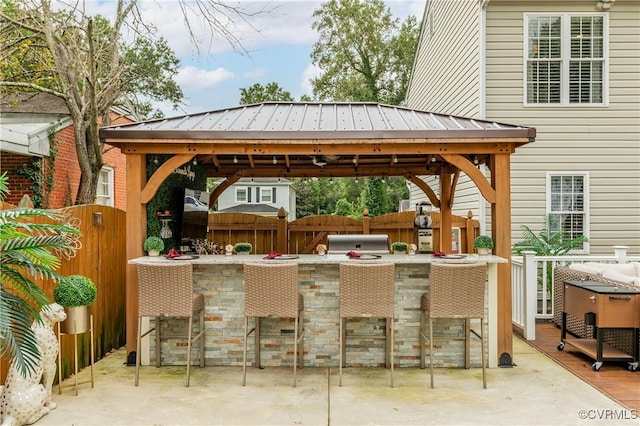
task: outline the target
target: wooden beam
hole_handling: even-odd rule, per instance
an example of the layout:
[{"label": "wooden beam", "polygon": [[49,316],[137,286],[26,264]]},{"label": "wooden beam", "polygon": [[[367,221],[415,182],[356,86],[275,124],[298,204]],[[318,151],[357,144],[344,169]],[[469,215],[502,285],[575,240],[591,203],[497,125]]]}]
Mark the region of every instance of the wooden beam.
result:
[{"label": "wooden beam", "polygon": [[[146,236],[147,223],[146,204],[141,198],[141,194],[146,182],[146,155],[139,155],[131,154],[126,156],[127,189],[126,194],[127,205],[126,234],[126,259],[134,259],[144,255],[142,246]],[[125,290],[126,298],[125,316],[127,357],[136,351],[136,342],[138,318],[138,283],[136,266],[127,264],[126,269],[126,285]]]},{"label": "wooden beam", "polygon": [[461,170],[457,169],[454,173],[453,181],[451,186],[451,190],[449,198],[449,206],[450,210],[453,207],[456,189],[458,180],[459,180],[460,171]]},{"label": "wooden beam", "polygon": [[430,201],[433,207],[440,208],[440,201],[435,193],[428,184],[418,177],[414,175],[405,176],[407,180],[408,180],[417,186],[423,191]]},{"label": "wooden beam", "polygon": [[196,154],[179,154],[181,155],[176,155],[170,158],[157,169],[146,184],[140,195],[142,203],[147,204],[155,195],[159,187],[172,172],[177,168],[191,160]]},{"label": "wooden beam", "polygon": [[243,176],[243,172],[239,172],[229,177],[219,184],[216,187],[210,196],[209,205],[213,206],[215,202],[225,190],[235,183]]},{"label": "wooden beam", "polygon": [[498,363],[502,366],[513,366],[512,303],[511,278],[511,231],[510,168],[510,157],[507,153],[492,156],[490,163],[492,184],[496,191],[496,202],[491,204],[492,235],[494,242],[494,254],[504,258],[509,262],[504,264],[498,264],[498,334],[497,338],[499,359]]},{"label": "wooden beam", "polygon": [[451,230],[452,223],[450,201],[449,197],[452,193],[451,174],[444,168],[442,168],[439,179],[440,185],[440,193],[441,197],[440,202],[440,251],[448,254],[451,253],[452,245],[452,228]]},{"label": "wooden beam", "polygon": [[291,164],[289,155],[285,155],[284,158],[285,156],[285,164],[288,170],[291,166]]},{"label": "wooden beam", "polygon": [[488,182],[486,178],[476,167],[471,161],[460,155],[444,154],[439,155],[446,161],[464,172],[476,185],[478,189],[486,200],[490,203],[495,203],[496,197],[494,187]]}]

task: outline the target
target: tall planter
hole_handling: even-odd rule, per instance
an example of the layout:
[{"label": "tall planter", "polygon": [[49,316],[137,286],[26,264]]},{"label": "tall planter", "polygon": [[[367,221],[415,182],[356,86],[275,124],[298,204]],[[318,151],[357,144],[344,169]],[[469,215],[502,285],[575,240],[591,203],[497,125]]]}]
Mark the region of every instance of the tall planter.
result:
[{"label": "tall planter", "polygon": [[69,334],[81,334],[90,330],[90,306],[86,305],[84,306],[77,306],[65,308],[65,311],[67,315],[67,319],[60,324],[60,329],[62,333]]}]

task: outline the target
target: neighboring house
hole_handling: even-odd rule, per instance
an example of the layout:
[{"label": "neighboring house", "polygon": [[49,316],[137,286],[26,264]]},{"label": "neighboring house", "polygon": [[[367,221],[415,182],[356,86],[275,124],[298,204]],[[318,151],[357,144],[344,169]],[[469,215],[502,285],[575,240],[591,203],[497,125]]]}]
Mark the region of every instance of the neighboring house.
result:
[{"label": "neighboring house", "polygon": [[[576,253],[609,254],[613,245],[628,245],[630,254],[640,254],[640,2],[636,0],[584,1],[534,0],[528,1],[501,0],[465,1],[429,0],[426,4],[419,44],[406,100],[407,106],[411,108],[535,127],[537,131],[536,142],[519,149],[511,156],[512,220],[512,240],[522,240],[521,225],[529,226],[539,232],[546,214],[555,215],[569,236],[584,234],[591,240]],[[490,212],[473,186],[461,178],[455,200],[454,214],[463,215],[470,209],[482,221],[485,232]],[[424,199],[423,193],[413,186],[411,193],[411,205]]]},{"label": "neighboring house", "polygon": [[296,195],[289,180],[282,178],[241,178],[240,180],[225,190],[218,199],[218,208],[217,212],[237,212],[276,217],[279,209],[284,208],[288,215],[288,220],[292,221],[296,219]]},{"label": "neighboring house", "polygon": [[[50,184],[50,188],[44,188],[41,198],[42,208],[60,208],[74,204],[81,174],[76,154],[72,121],[65,103],[61,98],[45,93],[28,93],[5,96],[0,100],[0,172],[8,171],[10,195],[4,201],[17,205],[26,193],[34,199],[39,196],[33,188],[34,180],[39,180],[45,185]],[[103,153],[104,166],[99,177],[96,203],[115,207],[126,211],[126,171],[125,156],[116,148],[104,144]],[[114,109],[112,113],[113,124],[133,122],[123,112]]]}]

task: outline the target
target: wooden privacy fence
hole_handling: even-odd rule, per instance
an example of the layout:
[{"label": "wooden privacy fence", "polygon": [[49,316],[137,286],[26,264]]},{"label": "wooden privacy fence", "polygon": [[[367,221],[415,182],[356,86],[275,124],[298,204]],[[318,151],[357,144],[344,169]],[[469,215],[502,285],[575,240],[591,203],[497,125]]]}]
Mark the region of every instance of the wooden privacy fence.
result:
[{"label": "wooden privacy fence", "polygon": [[[65,209],[66,213],[79,221],[78,227],[81,233],[81,247],[72,259],[62,259],[61,266],[57,271],[62,275],[83,275],[89,277],[97,286],[97,301],[90,307],[94,320],[95,349],[96,361],[115,348],[119,348],[125,344],[125,329],[126,245],[126,212],[111,207],[96,205],[82,205]],[[73,335],[64,335],[62,339],[62,377],[66,378],[73,373]],[[79,369],[89,365],[89,332],[78,336]],[[35,281],[48,297],[52,300],[55,283],[45,279],[45,281]],[[3,358],[0,362],[0,383],[4,383],[10,360]],[[33,221],[43,222],[40,217]],[[4,209],[13,207],[5,204]]]},{"label": "wooden privacy fence", "polygon": [[[391,243],[397,241],[412,243],[416,240],[414,226],[415,212],[411,211],[387,214],[370,219],[366,210],[362,220],[333,215],[323,215],[307,217],[289,222],[285,211],[281,208],[277,218],[240,213],[215,213],[209,215],[207,239],[221,246],[243,242],[250,242],[253,246],[253,253],[260,254],[274,252],[293,254],[312,254],[319,243],[327,244],[327,236],[331,234],[387,234]],[[468,212],[468,217],[452,216],[452,227],[460,228],[460,252],[472,252],[472,240],[479,234],[479,221],[472,219],[472,213]],[[440,212],[432,212],[434,250],[439,250],[440,226]]]}]

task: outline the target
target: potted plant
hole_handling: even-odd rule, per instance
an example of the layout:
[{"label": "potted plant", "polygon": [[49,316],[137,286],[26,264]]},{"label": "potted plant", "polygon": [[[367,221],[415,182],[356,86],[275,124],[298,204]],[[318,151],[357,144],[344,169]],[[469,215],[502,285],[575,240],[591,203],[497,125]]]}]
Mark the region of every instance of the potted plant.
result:
[{"label": "potted plant", "polygon": [[237,254],[247,254],[251,252],[252,248],[252,244],[248,242],[239,242],[234,245],[234,249]]},{"label": "potted plant", "polygon": [[408,245],[407,243],[403,242],[393,242],[391,245],[392,252],[395,254],[407,253]]},{"label": "potted plant", "polygon": [[474,247],[480,255],[486,255],[490,253],[494,246],[493,240],[488,236],[484,235],[480,235],[474,239],[473,245]]},{"label": "potted plant", "polygon": [[165,248],[164,241],[160,237],[154,236],[150,236],[144,241],[143,245],[143,249],[147,252],[149,256],[159,256],[161,251]]},{"label": "potted plant", "polygon": [[54,301],[65,308],[67,315],[67,319],[61,323],[61,332],[68,334],[76,334],[83,333],[89,330],[90,326],[89,306],[94,302],[97,296],[97,288],[91,279],[81,275],[71,275],[60,280],[53,292]]}]

